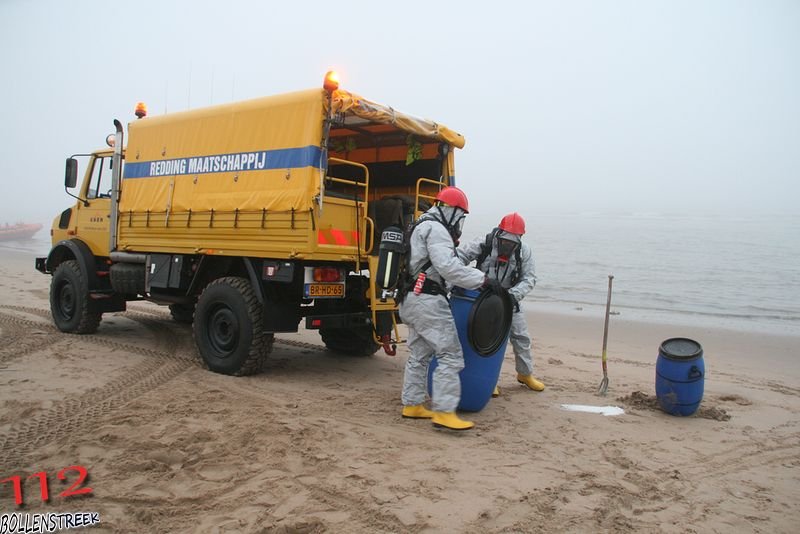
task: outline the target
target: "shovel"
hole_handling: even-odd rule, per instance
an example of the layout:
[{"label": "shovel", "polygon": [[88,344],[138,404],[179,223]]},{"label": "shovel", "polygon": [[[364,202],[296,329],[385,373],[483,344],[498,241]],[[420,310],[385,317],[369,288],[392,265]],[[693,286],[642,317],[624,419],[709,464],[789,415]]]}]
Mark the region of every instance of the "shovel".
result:
[{"label": "shovel", "polygon": [[611,298],[613,275],[608,275],[608,292],[605,316],[602,351],[602,362],[603,378],[598,389],[598,395],[605,395],[608,389],[609,381],[607,370],[607,341]]}]

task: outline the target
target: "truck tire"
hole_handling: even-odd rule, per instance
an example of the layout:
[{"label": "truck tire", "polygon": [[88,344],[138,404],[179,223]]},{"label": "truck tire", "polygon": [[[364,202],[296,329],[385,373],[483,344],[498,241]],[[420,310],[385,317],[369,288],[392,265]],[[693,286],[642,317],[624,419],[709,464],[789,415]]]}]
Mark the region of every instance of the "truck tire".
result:
[{"label": "truck tire", "polygon": [[320,334],[323,342],[329,350],[335,352],[352,356],[371,356],[381,347],[373,340],[372,329],[370,326],[365,326],[351,329],[343,328],[326,328],[320,329]]},{"label": "truck tire", "polygon": [[271,350],[273,341],[273,334],[264,332],[262,307],[251,284],[247,279],[238,277],[224,277],[213,281],[203,290],[195,309],[193,325],[193,336],[200,355],[210,370],[222,374],[239,376],[256,374],[262,370],[268,354]]},{"label": "truck tire", "polygon": [[50,301],[51,311],[55,325],[60,331],[68,333],[86,334],[93,333],[97,330],[103,314],[97,311],[97,306],[89,297],[88,285],[77,260],[67,260],[58,265],[53,275],[50,288]]},{"label": "truck tire", "polygon": [[135,297],[136,295],[145,293],[145,264],[123,263],[114,263],[110,269],[110,279],[113,290],[118,293]]},{"label": "truck tire", "polygon": [[196,303],[187,304],[181,303],[169,304],[170,314],[175,322],[183,324],[191,324],[193,321],[193,317],[195,310]]}]

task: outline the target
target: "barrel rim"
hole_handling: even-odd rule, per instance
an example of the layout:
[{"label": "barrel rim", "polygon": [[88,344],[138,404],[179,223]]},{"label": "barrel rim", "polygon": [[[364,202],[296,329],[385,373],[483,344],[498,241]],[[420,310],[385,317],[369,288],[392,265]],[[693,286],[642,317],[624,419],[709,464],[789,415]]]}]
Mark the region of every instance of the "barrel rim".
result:
[{"label": "barrel rim", "polygon": [[[468,300],[473,300],[467,316],[467,327],[466,338],[471,347],[477,355],[484,358],[491,357],[497,353],[508,341],[508,336],[512,322],[513,308],[509,294],[506,292],[496,292],[489,288],[480,291],[474,290],[466,290],[459,288],[466,294],[456,295]],[[481,348],[476,341],[475,337],[475,333],[472,326],[475,320],[476,313],[482,302],[488,298],[495,296],[501,299],[502,305],[505,311],[504,326],[505,335],[496,339],[490,346]],[[473,294],[477,293],[477,297],[472,297],[469,293]]]},{"label": "barrel rim", "polygon": [[[684,337],[673,337],[663,341],[659,347],[659,355],[660,355],[668,359],[682,361],[697,359],[703,356],[703,349],[700,343],[692,339]],[[677,341],[689,342],[696,345],[698,349],[696,352],[688,355],[677,355],[670,352],[664,347],[671,342],[675,342]]]},{"label": "barrel rim", "polygon": [[454,286],[451,291],[451,297],[462,298],[468,300],[476,300],[482,293],[479,289],[473,290],[463,288],[459,286]]}]

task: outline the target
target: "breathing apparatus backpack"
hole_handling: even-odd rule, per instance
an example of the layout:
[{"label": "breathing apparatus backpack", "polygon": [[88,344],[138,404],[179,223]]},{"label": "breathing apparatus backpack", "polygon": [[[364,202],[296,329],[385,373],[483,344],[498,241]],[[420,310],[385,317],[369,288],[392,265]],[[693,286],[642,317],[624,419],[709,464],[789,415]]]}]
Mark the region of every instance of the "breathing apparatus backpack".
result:
[{"label": "breathing apparatus backpack", "polygon": [[[404,231],[393,225],[382,230],[378,256],[378,266],[376,276],[376,286],[380,289],[386,291],[397,290],[395,298],[398,303],[402,302],[407,294],[418,281],[420,277],[432,264],[429,258],[416,272],[411,272],[409,264],[410,254],[410,242],[411,236],[418,225],[425,221],[434,221],[444,225],[443,223],[434,217],[427,217],[423,216],[409,224]],[[445,294],[444,288],[432,280],[427,280],[423,276],[420,290],[426,293]]]}]

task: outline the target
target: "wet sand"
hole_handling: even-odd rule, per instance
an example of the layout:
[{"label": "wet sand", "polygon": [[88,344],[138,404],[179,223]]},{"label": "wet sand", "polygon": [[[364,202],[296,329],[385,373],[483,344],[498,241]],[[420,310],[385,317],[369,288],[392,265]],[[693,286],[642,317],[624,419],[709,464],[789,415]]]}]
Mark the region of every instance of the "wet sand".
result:
[{"label": "wet sand", "polygon": [[[371,358],[342,357],[327,351],[316,333],[279,334],[264,374],[234,379],[204,370],[192,344],[190,327],[171,322],[167,309],[140,302],[129,304],[129,312],[105,315],[97,334],[87,336],[63,335],[52,326],[48,301],[49,278],[34,271],[32,254],[0,248],[0,478],[46,471],[51,485],[51,501],[42,504],[34,480],[25,482],[25,509],[15,509],[7,483],[0,488],[0,512],[93,512],[101,514],[97,532],[728,532],[797,532],[800,510],[800,338],[638,323],[613,315],[608,345],[610,385],[607,397],[595,396],[601,375],[602,315],[530,313],[538,377],[548,385],[544,393],[529,392],[515,382],[513,356],[508,352],[501,375],[502,394],[479,413],[468,415],[478,424],[474,431],[456,433],[433,429],[430,422],[401,419],[399,398],[406,352],[402,346],[394,358],[380,352]],[[704,345],[707,374],[704,398],[697,415],[681,419],[659,411],[653,388],[657,349],[662,339],[689,336]],[[87,467],[92,496],[62,498],[55,472],[73,464]],[[561,410],[560,404],[613,405],[625,409],[625,415],[610,417]]]}]

